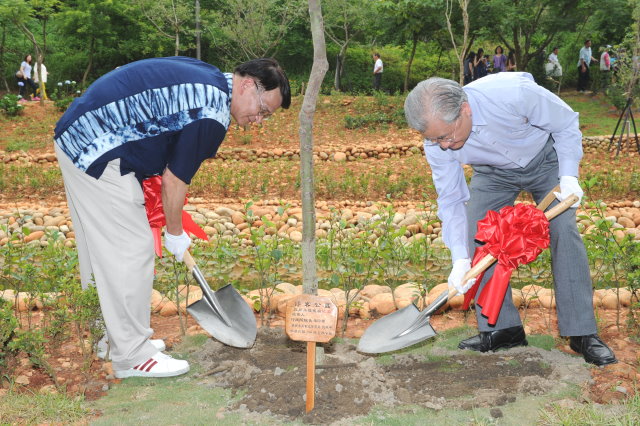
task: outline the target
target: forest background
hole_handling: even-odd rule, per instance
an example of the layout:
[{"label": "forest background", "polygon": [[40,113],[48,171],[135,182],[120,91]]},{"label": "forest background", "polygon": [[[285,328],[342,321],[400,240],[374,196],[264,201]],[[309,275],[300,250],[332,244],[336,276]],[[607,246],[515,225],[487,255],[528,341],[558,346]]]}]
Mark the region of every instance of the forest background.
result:
[{"label": "forest background", "polygon": [[[290,77],[294,95],[301,92],[310,72],[313,52],[306,0],[0,0],[0,91],[17,92],[15,74],[26,54],[32,54],[34,62],[41,53],[50,74],[48,88],[55,88],[56,82],[75,81],[79,91],[102,75],[126,63],[149,57],[180,55],[198,57],[228,72],[243,61],[256,57],[272,56],[278,59]],[[469,30],[467,42],[463,41],[464,27],[458,0],[324,0],[322,4],[330,68],[323,83],[323,94],[330,94],[334,90],[367,95],[372,91],[373,52],[379,52],[384,62],[383,91],[400,94],[427,77],[438,76],[460,80],[458,56],[481,47],[491,57],[497,44],[515,54],[519,70],[531,72],[539,83],[546,84],[543,72],[544,61],[555,45],[560,49],[559,57],[564,70],[563,87],[575,85],[578,53],[586,38],[592,40],[594,57],[598,58],[603,46],[612,44],[614,56],[634,51],[632,11],[640,0],[468,0]],[[612,104],[624,103],[624,94],[618,93]],[[599,79],[591,77],[597,91]],[[451,33],[447,27],[447,14],[451,25]]]}]

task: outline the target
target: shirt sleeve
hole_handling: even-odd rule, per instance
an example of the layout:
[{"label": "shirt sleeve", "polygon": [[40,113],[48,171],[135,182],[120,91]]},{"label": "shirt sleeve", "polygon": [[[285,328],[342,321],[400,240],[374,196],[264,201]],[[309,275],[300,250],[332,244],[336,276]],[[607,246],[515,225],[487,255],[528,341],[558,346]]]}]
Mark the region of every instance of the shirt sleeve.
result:
[{"label": "shirt sleeve", "polygon": [[226,133],[226,129],[222,124],[215,120],[211,119],[200,119],[184,127],[179,133],[175,135],[176,140],[169,154],[168,167],[174,175],[187,184],[190,184],[193,177],[203,161],[214,156],[223,140]]},{"label": "shirt sleeve", "polygon": [[468,244],[468,230],[466,210],[465,204],[470,198],[462,166],[457,160],[449,156],[447,152],[436,146],[425,146],[426,157],[432,171],[432,177],[438,197],[437,201],[438,207],[438,216],[442,222],[442,234],[444,243],[450,250],[453,261],[469,257]]},{"label": "shirt sleeve", "polygon": [[554,148],[558,156],[559,170],[559,176],[573,176],[578,177],[579,164],[583,154],[582,143],[582,134],[579,128],[579,114],[571,109],[565,102],[555,95],[532,81],[522,85],[519,96],[514,97],[514,101],[511,107],[519,114],[526,118],[531,125],[550,133],[554,140]]}]

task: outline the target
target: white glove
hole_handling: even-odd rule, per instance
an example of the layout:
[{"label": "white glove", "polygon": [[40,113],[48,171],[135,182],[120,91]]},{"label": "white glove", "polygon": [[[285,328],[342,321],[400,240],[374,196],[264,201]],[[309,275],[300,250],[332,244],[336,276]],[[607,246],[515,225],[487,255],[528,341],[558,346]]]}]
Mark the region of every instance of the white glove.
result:
[{"label": "white glove", "polygon": [[560,176],[560,192],[554,192],[554,194],[559,201],[563,201],[571,195],[574,194],[578,197],[578,201],[570,207],[577,208],[580,204],[581,199],[584,193],[580,186],[577,178],[572,176]]},{"label": "white glove", "polygon": [[475,278],[469,279],[465,284],[462,281],[465,275],[471,268],[471,263],[470,259],[467,258],[454,261],[452,270],[448,278],[448,284],[450,288],[453,287],[461,294],[465,294],[475,283],[476,279]]},{"label": "white glove", "polygon": [[190,247],[191,243],[191,239],[184,230],[181,235],[175,235],[165,232],[164,244],[166,248],[169,252],[173,254],[178,261],[182,261],[185,251]]}]

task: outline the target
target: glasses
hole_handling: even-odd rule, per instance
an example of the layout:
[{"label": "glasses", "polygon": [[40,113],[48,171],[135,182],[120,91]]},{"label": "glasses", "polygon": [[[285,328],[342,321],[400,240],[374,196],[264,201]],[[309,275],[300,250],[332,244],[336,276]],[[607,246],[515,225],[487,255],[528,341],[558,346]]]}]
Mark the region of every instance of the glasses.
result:
[{"label": "glasses", "polygon": [[454,129],[451,137],[446,136],[442,136],[434,139],[428,139],[429,145],[436,146],[440,146],[443,144],[451,144],[455,142],[456,142],[456,134],[457,130],[460,119],[459,117],[455,122],[454,125]]},{"label": "glasses", "polygon": [[262,120],[267,120],[271,117],[273,113],[269,110],[263,101],[261,94],[265,92],[264,87],[257,82],[253,81],[256,87],[256,91],[258,98],[260,108],[257,116],[261,116]]}]

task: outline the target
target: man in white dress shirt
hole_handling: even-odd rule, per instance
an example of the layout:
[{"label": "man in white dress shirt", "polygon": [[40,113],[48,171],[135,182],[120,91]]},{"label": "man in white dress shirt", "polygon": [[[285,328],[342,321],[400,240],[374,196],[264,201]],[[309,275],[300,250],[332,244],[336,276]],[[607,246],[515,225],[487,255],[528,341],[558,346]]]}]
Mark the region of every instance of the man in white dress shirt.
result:
[{"label": "man in white dress shirt", "polygon": [[[440,78],[432,78],[419,83],[405,100],[405,112],[409,125],[425,136],[424,147],[438,197],[438,215],[443,224],[443,240],[451,252],[453,265],[448,284],[464,294],[476,280],[463,283],[462,278],[470,268],[470,259],[477,244],[474,239],[478,221],[484,218],[488,210],[499,211],[503,206],[512,205],[521,191],[529,191],[538,202],[559,183],[561,190],[555,195],[560,201],[575,193],[581,197],[583,193],[577,179],[582,152],[582,138],[578,122],[578,114],[557,96],[537,84],[527,72],[493,74],[463,87],[456,82]],[[560,335],[570,337],[570,347],[592,364],[603,365],[617,362],[613,352],[598,336],[592,304],[592,288],[586,251],[576,225],[576,212],[579,202],[550,222],[550,243]],[[476,309],[479,335],[462,341],[458,348],[484,352],[528,344],[518,310],[513,303],[509,286],[496,323],[492,324]],[[473,177],[467,187],[462,164],[472,165]],[[493,266],[485,274],[477,296],[493,274]]]}]

